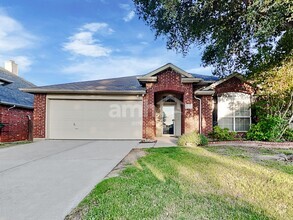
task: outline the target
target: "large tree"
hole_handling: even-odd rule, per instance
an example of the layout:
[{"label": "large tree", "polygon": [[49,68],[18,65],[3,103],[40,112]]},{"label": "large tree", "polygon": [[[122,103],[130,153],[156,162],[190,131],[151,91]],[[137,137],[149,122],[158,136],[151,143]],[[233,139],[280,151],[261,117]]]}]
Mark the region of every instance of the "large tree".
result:
[{"label": "large tree", "polygon": [[190,48],[196,45],[203,47],[202,62],[205,67],[210,65],[214,67],[214,75],[223,76],[235,72],[248,73],[255,72],[269,68],[279,64],[287,57],[292,55],[293,43],[293,0],[134,0],[139,17],[143,19],[155,32],[156,37],[161,36],[167,38],[167,48],[186,54]]}]

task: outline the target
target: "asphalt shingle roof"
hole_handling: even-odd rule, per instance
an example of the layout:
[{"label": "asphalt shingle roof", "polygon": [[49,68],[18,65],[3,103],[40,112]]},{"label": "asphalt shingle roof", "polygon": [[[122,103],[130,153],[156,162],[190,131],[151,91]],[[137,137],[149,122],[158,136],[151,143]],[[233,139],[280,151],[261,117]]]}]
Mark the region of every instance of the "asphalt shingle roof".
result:
[{"label": "asphalt shingle roof", "polygon": [[[131,76],[115,78],[87,81],[80,82],[76,82],[61,84],[51,85],[32,88],[30,89],[36,89],[39,91],[45,91],[52,90],[56,91],[60,90],[61,91],[65,90],[72,91],[84,91],[88,90],[95,91],[93,90],[106,91],[145,91],[145,88],[141,85],[137,79],[137,77],[142,76],[140,75],[134,75],[136,76]],[[217,80],[217,78],[213,76],[209,76],[196,74],[191,74],[196,78],[201,78],[206,81],[213,81]]]},{"label": "asphalt shingle roof", "polygon": [[209,75],[205,75],[192,73],[190,74],[194,76],[192,77],[199,78],[200,78],[206,81],[215,81],[219,80],[217,77]]},{"label": "asphalt shingle roof", "polygon": [[35,87],[39,90],[75,90],[75,91],[82,90],[95,90],[116,91],[140,91],[138,90],[144,91],[145,89],[141,86],[136,77],[138,76],[129,76],[127,77],[113,78],[109,79],[95,80],[90,81],[76,82],[63,84],[51,85],[47,86]]},{"label": "asphalt shingle roof", "polygon": [[0,104],[10,104],[32,108],[33,107],[34,97],[32,94],[26,93],[19,90],[21,88],[30,88],[35,86],[35,85],[12,73],[0,67],[0,81],[5,83],[1,85],[0,86]]}]

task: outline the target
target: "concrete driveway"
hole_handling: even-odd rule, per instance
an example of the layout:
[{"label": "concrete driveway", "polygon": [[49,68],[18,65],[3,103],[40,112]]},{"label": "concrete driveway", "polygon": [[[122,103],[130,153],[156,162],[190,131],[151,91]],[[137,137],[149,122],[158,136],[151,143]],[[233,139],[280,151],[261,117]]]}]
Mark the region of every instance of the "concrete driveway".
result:
[{"label": "concrete driveway", "polygon": [[129,152],[134,147],[139,143],[136,141],[99,141],[77,140],[49,140],[35,143],[0,149],[0,220],[36,219],[41,220],[55,220],[62,219],[89,193],[92,188],[108,174]]}]

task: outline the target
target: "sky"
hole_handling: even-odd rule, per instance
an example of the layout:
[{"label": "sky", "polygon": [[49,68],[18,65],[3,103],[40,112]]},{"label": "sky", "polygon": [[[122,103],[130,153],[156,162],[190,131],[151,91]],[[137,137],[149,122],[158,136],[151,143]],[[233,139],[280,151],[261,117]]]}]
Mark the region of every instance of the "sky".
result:
[{"label": "sky", "polygon": [[0,0],[0,66],[4,66],[5,60],[15,60],[19,67],[19,75],[38,86],[99,79],[111,78],[134,75],[143,75],[167,63],[172,63],[188,72],[207,75],[211,75],[211,68],[201,66],[201,52],[199,48],[192,48],[187,56],[166,49],[166,41],[162,36],[155,40],[155,34],[136,14],[132,0]]}]

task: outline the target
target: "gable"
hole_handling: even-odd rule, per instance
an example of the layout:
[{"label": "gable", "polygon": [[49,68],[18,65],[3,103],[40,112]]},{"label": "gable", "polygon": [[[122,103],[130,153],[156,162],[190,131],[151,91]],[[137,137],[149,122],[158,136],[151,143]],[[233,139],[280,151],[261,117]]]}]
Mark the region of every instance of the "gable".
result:
[{"label": "gable", "polygon": [[166,72],[174,72],[181,76],[180,77],[183,84],[184,83],[190,83],[199,82],[203,80],[199,78],[195,78],[192,74],[188,73],[180,68],[171,63],[169,63],[151,72],[140,77],[137,77],[137,79],[141,84],[146,83],[150,83],[157,82],[158,77],[160,74],[164,74]]},{"label": "gable", "polygon": [[217,81],[206,87],[204,87],[195,91],[196,96],[197,95],[212,95],[215,93],[219,94],[223,93],[232,92],[238,92],[250,94],[253,94],[255,91],[253,86],[243,78],[243,76],[237,73],[235,73],[223,79]]},{"label": "gable", "polygon": [[247,82],[237,77],[233,77],[216,86],[215,87],[214,89],[217,94],[219,94],[231,92],[237,92],[249,94],[253,94],[254,92],[254,88]]}]

